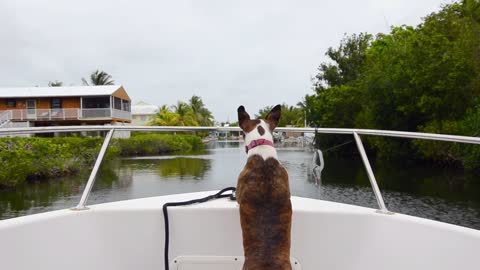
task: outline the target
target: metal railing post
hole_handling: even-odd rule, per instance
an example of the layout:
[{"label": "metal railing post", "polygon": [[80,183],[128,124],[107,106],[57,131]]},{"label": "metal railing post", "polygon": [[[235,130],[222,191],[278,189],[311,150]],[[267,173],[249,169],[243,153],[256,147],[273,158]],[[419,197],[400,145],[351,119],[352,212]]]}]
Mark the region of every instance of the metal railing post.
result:
[{"label": "metal railing post", "polygon": [[94,166],[89,177],[88,181],[86,185],[79,203],[78,204],[75,208],[72,208],[72,210],[84,210],[88,209],[85,205],[92,188],[95,181],[96,176],[102,162],[110,141],[113,135],[115,129],[111,129],[107,134],[105,138],[97,158]]},{"label": "metal railing post", "polygon": [[382,196],[369,161],[362,142],[360,136],[356,133],[358,132],[353,132],[354,137],[363,162],[369,179],[376,198],[377,202],[379,206],[379,212],[384,213],[390,213],[386,207]]}]

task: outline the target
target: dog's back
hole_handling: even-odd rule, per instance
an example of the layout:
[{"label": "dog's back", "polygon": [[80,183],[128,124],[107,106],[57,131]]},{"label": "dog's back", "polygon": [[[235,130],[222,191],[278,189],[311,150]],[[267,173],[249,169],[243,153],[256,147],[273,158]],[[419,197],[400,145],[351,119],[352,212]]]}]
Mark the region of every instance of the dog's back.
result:
[{"label": "dog's back", "polygon": [[290,258],[290,241],[291,219],[292,212],[288,179],[288,175],[286,171],[275,158],[269,158],[265,160],[260,155],[254,155],[248,158],[247,163],[245,167],[239,176],[236,193],[238,202],[240,206],[240,213],[245,257],[244,270],[253,270],[274,269],[278,270],[291,269]]}]

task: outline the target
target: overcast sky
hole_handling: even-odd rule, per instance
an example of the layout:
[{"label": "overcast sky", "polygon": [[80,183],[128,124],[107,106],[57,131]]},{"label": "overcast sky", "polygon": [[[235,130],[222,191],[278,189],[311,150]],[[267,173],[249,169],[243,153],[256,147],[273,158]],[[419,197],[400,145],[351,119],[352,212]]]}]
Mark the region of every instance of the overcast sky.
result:
[{"label": "overcast sky", "polygon": [[236,121],[236,108],[243,103],[252,116],[263,106],[285,103],[295,105],[307,93],[311,94],[311,77],[315,75],[318,65],[326,59],[324,54],[328,47],[337,46],[344,34],[367,32],[374,34],[388,31],[391,25],[417,25],[425,15],[438,10],[442,4],[453,2],[442,0],[406,0],[266,1],[234,1],[224,0],[212,1],[190,0],[153,1],[89,0],[76,1],[64,0],[0,0],[0,86],[46,86],[50,80],[64,81],[64,85],[81,85],[81,77],[86,77],[96,69],[104,70],[112,75],[116,83],[123,85],[134,102],[143,101],[159,105],[175,103],[179,100],[186,100],[194,94],[201,96],[218,121]]}]

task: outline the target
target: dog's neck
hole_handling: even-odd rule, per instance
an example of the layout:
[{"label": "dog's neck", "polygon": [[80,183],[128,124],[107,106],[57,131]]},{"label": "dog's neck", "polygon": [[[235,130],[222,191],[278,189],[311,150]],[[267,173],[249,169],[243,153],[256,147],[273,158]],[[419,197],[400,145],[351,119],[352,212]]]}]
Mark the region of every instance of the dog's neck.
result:
[{"label": "dog's neck", "polygon": [[[261,120],[260,119],[260,123],[252,130],[245,135],[245,144],[248,145],[254,140],[263,139],[273,142],[273,137],[268,125],[265,121]],[[267,145],[259,145],[249,150],[247,154],[247,158],[248,158],[254,155],[260,155],[265,161],[269,158],[273,158],[278,160],[277,151],[273,146]],[[264,132],[263,134],[260,134],[258,126],[262,128]]]}]

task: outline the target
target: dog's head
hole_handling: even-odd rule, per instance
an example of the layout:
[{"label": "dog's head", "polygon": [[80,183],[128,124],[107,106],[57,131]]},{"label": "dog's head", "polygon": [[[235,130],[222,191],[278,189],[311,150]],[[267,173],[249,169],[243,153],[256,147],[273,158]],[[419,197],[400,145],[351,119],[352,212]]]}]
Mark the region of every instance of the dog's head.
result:
[{"label": "dog's head", "polygon": [[277,126],[279,122],[281,114],[281,105],[276,105],[267,115],[264,119],[250,119],[249,114],[245,110],[244,106],[240,106],[237,110],[238,114],[238,120],[240,128],[243,130],[243,134],[245,141],[247,145],[254,140],[263,139],[269,140],[273,142],[273,137],[272,132]]}]

